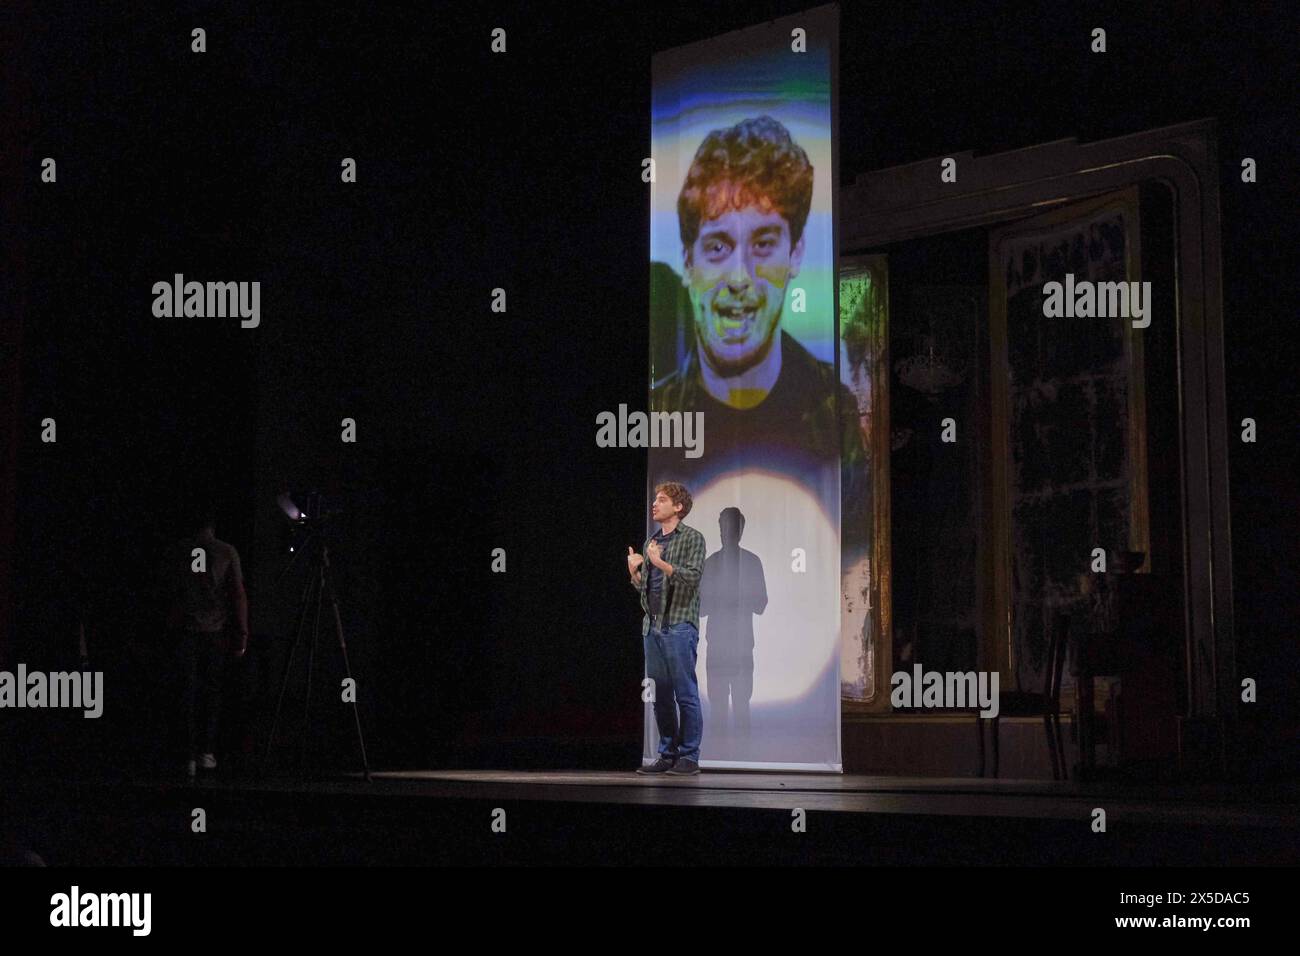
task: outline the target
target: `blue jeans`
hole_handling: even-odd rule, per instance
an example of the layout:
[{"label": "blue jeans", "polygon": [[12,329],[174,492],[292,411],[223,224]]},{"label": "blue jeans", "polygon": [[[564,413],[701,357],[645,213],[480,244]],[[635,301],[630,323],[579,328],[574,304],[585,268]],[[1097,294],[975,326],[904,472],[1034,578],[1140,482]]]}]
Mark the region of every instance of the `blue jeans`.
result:
[{"label": "blue jeans", "polygon": [[698,630],[692,623],[685,622],[664,628],[652,624],[643,639],[647,677],[654,681],[654,713],[660,735],[658,752],[661,757],[670,760],[685,758],[698,762],[703,729],[702,711],[696,674]]}]

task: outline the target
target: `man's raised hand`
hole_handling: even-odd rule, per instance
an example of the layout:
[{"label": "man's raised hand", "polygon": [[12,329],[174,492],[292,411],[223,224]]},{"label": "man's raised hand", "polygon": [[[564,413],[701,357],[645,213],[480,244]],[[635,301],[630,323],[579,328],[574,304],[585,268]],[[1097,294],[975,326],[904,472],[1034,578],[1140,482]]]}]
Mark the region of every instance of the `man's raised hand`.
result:
[{"label": "man's raised hand", "polygon": [[629,545],[627,559],[629,574],[635,575],[644,562],[643,556],[634,552],[633,548]]}]

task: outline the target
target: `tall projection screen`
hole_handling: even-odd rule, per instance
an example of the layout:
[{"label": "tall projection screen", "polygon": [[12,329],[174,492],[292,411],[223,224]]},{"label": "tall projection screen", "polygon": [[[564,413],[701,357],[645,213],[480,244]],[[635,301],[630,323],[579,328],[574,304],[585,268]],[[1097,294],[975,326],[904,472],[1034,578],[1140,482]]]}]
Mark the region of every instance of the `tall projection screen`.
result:
[{"label": "tall projection screen", "polygon": [[[693,495],[693,509],[684,523],[702,532],[707,544],[701,595],[698,673],[704,714],[701,766],[840,771],[841,465],[862,452],[853,399],[840,382],[837,342],[835,92],[839,9],[828,6],[656,55],[652,63],[651,304],[650,411],[703,415],[703,452],[692,458],[682,448],[650,447],[646,504],[661,481],[681,481]],[[652,704],[646,704],[644,757],[654,758],[658,736]]]}]

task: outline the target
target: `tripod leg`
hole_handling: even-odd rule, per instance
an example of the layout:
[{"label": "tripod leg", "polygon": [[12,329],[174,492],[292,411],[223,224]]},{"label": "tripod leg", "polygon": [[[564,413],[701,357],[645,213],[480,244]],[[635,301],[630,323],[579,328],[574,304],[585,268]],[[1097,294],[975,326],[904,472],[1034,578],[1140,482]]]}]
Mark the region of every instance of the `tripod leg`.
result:
[{"label": "tripod leg", "polygon": [[[329,589],[337,637],[345,668],[345,673],[348,678],[352,677],[336,594],[330,584]],[[359,712],[356,697],[354,693],[352,707],[365,778],[367,782],[371,781],[363,734],[359,717]]]},{"label": "tripod leg", "polygon": [[310,717],[312,682],[316,649],[318,643],[321,606],[324,597],[325,575],[324,565],[321,566],[317,588],[311,644],[309,649],[304,706],[303,734],[300,749],[300,772],[305,771],[307,744],[311,726]]},{"label": "tripod leg", "polygon": [[264,756],[264,771],[269,762],[281,714],[293,662],[299,647],[306,620],[312,586],[316,579],[314,575],[309,575],[303,589],[299,605],[298,618],[293,642],[283,672],[275,712],[268,736]]}]

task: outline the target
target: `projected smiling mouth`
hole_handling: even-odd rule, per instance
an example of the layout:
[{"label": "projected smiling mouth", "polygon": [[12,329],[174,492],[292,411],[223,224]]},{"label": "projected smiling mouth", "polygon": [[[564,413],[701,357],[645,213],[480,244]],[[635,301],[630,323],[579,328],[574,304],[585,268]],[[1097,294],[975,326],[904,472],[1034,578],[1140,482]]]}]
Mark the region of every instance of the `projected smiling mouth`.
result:
[{"label": "projected smiling mouth", "polygon": [[729,344],[742,342],[748,338],[753,331],[762,302],[752,304],[742,303],[715,304],[713,308],[713,321],[715,335],[722,341]]}]

